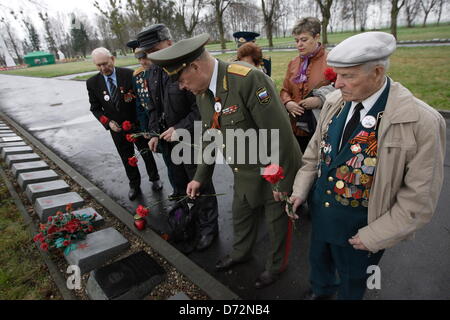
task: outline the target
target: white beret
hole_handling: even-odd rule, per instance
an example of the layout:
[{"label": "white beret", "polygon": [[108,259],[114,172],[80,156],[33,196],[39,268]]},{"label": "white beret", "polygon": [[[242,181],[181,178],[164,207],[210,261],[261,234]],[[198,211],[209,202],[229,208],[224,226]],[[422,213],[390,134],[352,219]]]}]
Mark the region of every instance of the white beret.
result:
[{"label": "white beret", "polygon": [[330,67],[349,67],[359,65],[370,61],[377,60],[389,57],[396,50],[396,39],[390,34],[383,32],[367,32],[352,36],[346,39],[333,48],[329,53],[327,57],[327,62]]}]

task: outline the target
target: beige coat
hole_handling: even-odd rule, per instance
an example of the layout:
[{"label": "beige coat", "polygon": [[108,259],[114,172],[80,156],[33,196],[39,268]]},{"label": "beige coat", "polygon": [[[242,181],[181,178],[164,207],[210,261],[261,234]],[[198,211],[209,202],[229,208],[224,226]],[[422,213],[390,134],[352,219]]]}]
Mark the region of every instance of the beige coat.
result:
[{"label": "beige coat", "polygon": [[[414,97],[411,92],[400,84],[392,81],[386,106],[379,130],[377,166],[372,187],[368,210],[368,225],[360,229],[358,234],[362,242],[370,251],[375,252],[395,245],[402,240],[411,238],[416,230],[429,222],[435,210],[444,178],[443,166],[445,154],[446,124],[442,116],[435,110],[422,101]],[[304,154],[302,167],[298,172],[295,179],[293,189],[293,196],[305,200],[317,176],[317,167],[320,151],[319,147],[322,135],[326,128],[329,121],[338,110],[344,106],[339,89],[327,96],[316,131]]]}]

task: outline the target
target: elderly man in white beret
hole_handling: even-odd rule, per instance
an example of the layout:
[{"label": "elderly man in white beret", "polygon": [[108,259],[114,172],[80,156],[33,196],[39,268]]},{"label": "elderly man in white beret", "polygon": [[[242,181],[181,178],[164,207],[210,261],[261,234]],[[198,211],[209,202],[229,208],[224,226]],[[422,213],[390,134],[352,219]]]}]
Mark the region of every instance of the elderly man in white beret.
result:
[{"label": "elderly man in white beret", "polygon": [[395,51],[396,41],[392,35],[381,32],[367,32],[350,37],[331,50],[327,58],[328,64],[333,67],[337,75],[335,86],[337,90],[327,96],[316,131],[303,156],[303,165],[296,175],[291,199],[294,211],[304,202],[308,201],[312,219],[312,229],[310,247],[310,277],[311,289],[306,299],[332,299],[337,292],[338,299],[363,299],[368,277],[372,274],[370,266],[378,264],[385,249],[411,237],[415,231],[430,221],[435,210],[442,185],[446,130],[444,118],[434,109],[415,97],[408,89],[386,76],[390,55]]}]

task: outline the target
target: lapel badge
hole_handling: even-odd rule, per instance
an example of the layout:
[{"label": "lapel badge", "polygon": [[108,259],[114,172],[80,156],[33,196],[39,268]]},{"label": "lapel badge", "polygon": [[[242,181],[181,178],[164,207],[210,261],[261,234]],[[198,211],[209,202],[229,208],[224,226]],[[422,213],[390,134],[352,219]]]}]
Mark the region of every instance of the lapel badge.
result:
[{"label": "lapel badge", "polygon": [[222,106],[220,102],[216,102],[214,105],[215,112],[219,112],[218,113],[222,110]]},{"label": "lapel badge", "polygon": [[368,115],[364,117],[362,121],[362,126],[365,128],[370,129],[368,128],[373,128],[377,122],[374,116]]},{"label": "lapel badge", "polygon": [[109,95],[105,94],[104,96],[104,100],[108,102],[110,99]]}]

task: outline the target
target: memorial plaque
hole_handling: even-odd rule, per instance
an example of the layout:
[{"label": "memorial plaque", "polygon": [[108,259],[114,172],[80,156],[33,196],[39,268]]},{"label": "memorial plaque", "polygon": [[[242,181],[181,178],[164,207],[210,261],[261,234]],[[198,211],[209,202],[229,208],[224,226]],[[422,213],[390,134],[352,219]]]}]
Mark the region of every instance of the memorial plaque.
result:
[{"label": "memorial plaque", "polygon": [[[91,281],[91,286],[88,285],[88,294],[90,290],[93,299],[98,299],[118,300],[127,299],[141,299],[150,294],[152,290],[164,280],[166,274],[164,269],[152,258],[144,251],[140,251],[120,260],[96,270],[91,273],[91,279],[87,282]],[[96,295],[94,287],[101,290]]]}]

